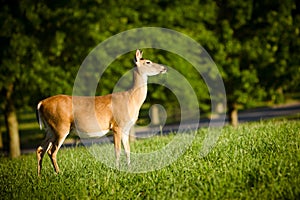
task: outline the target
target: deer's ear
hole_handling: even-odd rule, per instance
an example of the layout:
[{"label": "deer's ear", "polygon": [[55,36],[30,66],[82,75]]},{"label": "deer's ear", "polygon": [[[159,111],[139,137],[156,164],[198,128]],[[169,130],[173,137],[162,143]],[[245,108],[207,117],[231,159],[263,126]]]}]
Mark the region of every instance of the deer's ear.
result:
[{"label": "deer's ear", "polygon": [[135,60],[135,62],[138,62],[142,57],[142,50],[141,52],[138,48],[136,51]]}]

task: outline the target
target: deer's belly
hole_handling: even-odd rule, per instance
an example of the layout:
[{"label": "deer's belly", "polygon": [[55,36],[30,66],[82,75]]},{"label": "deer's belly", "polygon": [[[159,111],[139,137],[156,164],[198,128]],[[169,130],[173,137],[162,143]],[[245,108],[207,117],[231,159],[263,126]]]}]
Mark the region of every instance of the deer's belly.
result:
[{"label": "deer's belly", "polygon": [[94,132],[90,132],[78,131],[77,129],[77,133],[80,138],[90,138],[101,137],[105,135],[109,132],[109,130],[105,130]]}]

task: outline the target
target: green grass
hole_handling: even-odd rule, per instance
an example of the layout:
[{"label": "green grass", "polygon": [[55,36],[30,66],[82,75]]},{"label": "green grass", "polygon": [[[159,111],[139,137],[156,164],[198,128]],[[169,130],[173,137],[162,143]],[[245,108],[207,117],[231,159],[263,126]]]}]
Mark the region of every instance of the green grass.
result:
[{"label": "green grass", "polygon": [[[215,147],[206,157],[201,157],[199,153],[201,149],[204,137],[208,130],[204,129],[199,130],[192,145],[183,155],[172,164],[160,170],[144,173],[135,174],[126,172],[121,172],[107,167],[93,157],[85,147],[62,149],[57,155],[62,173],[58,175],[54,174],[49,158],[45,156],[42,175],[39,179],[36,175],[36,159],[34,154],[24,155],[17,159],[0,158],[0,199],[135,199],[299,199],[300,195],[300,121],[273,120],[271,121],[242,124],[239,128],[225,127]],[[172,140],[172,136],[154,137],[149,139],[137,141],[131,144],[133,152],[148,152]]]}]

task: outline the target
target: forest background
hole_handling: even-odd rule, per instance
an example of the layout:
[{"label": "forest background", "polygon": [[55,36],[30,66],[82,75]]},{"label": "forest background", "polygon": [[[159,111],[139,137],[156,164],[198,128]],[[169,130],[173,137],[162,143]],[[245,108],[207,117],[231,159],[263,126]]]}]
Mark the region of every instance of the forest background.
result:
[{"label": "forest background", "polygon": [[[10,156],[15,157],[20,155],[18,120],[18,112],[26,110],[34,111],[38,102],[42,99],[53,95],[62,93],[71,95],[75,77],[82,62],[92,49],[106,39],[123,31],[141,27],[161,27],[171,29],[183,33],[192,38],[202,45],[212,58],[220,71],[225,85],[227,100],[227,111],[233,124],[237,124],[237,110],[259,106],[259,102],[282,103],[289,98],[299,98],[300,68],[300,2],[295,0],[280,1],[266,0],[261,1],[251,0],[217,0],[213,1],[201,0],[190,1],[186,0],[146,0],[142,1],[132,0],[128,1],[114,0],[110,1],[98,0],[43,0],[39,1],[25,0],[0,0],[0,7],[0,107],[5,123],[0,125],[5,127],[6,132],[9,136]],[[207,86],[196,76],[191,65],[177,55],[161,51],[146,49],[147,58],[159,63],[166,63],[174,68],[187,77],[197,96],[201,113],[211,113],[211,101]],[[132,53],[116,59],[106,71],[99,83],[97,95],[112,93],[114,85],[122,75],[133,67]],[[175,96],[164,87],[150,86],[147,99],[143,109],[148,109],[150,105],[156,103],[164,105],[170,118],[176,120],[178,113]],[[96,74],[86,74],[87,78],[95,78]]]}]

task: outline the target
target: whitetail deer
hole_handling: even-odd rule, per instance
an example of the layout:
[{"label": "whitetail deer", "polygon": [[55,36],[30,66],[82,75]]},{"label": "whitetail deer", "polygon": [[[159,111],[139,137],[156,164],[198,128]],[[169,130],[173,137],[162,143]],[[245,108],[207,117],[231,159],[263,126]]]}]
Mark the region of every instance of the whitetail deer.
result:
[{"label": "whitetail deer", "polygon": [[134,124],[138,118],[139,111],[146,98],[147,92],[147,77],[167,72],[167,70],[165,66],[143,59],[141,50],[136,50],[135,61],[136,66],[133,71],[133,85],[131,89],[127,91],[110,94],[103,96],[90,97],[59,95],[47,98],[39,102],[37,106],[37,117],[40,128],[44,125],[46,132],[46,136],[43,142],[36,150],[38,163],[38,176],[41,172],[43,155],[47,152],[52,162],[55,172],[59,174],[59,169],[56,158],[57,153],[70,131],[74,129],[81,136],[95,137],[96,136],[101,137],[111,130],[113,133],[116,163],[119,167],[121,147],[121,141],[122,141],[128,165],[130,164],[130,156],[129,133],[130,129]]}]

